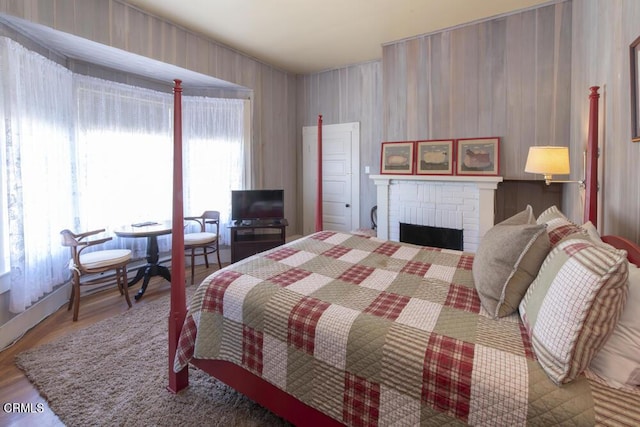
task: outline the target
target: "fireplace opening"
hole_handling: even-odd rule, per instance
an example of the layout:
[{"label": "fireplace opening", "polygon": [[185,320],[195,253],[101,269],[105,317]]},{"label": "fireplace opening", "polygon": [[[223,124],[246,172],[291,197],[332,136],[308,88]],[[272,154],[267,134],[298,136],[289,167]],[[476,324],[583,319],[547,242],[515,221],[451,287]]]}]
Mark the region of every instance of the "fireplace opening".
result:
[{"label": "fireplace opening", "polygon": [[463,229],[454,229],[410,224],[400,222],[400,242],[410,243],[425,246],[457,250],[463,250]]}]

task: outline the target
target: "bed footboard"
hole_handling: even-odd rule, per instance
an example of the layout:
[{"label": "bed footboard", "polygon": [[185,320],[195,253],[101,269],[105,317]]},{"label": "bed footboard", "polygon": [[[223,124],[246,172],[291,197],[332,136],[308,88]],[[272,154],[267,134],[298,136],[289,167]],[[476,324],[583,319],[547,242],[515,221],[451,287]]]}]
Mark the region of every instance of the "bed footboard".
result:
[{"label": "bed footboard", "polygon": [[315,426],[342,426],[343,424],[317,410],[303,403],[294,397],[241,367],[230,362],[218,360],[192,359],[190,363],[226,384],[277,415],[296,425]]}]

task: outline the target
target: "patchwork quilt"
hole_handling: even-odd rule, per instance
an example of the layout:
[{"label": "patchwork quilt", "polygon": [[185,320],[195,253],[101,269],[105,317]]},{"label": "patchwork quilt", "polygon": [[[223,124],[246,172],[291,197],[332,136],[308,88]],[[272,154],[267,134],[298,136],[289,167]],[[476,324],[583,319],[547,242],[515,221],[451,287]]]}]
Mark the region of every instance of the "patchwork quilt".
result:
[{"label": "patchwork quilt", "polygon": [[177,372],[193,358],[228,360],[259,376],[303,402],[347,425],[542,425],[632,425],[640,420],[640,394],[611,389],[584,375],[562,387],[555,386],[538,365],[526,332],[517,314],[494,321],[481,306],[471,275],[473,254],[380,240],[372,237],[324,231],[235,263],[209,276],[196,290],[182,331],[174,366]]}]

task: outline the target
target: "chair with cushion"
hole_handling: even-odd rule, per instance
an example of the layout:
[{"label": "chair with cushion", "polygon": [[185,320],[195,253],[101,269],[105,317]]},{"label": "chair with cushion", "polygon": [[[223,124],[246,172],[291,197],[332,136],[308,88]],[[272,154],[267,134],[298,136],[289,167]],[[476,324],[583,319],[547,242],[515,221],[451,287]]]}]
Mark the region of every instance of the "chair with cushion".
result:
[{"label": "chair with cushion", "polygon": [[[204,256],[206,268],[209,268],[208,254],[217,253],[217,260],[219,268],[222,268],[220,258],[218,242],[219,242],[219,227],[220,213],[217,211],[206,211],[200,216],[185,217],[185,220],[192,221],[198,223],[200,232],[186,233],[184,239],[185,253],[189,252],[191,267],[191,285],[194,281],[195,256]],[[215,226],[215,232],[207,232],[207,226],[209,224]]]},{"label": "chair with cushion", "polygon": [[[80,286],[101,283],[111,280],[110,276],[104,277],[100,274],[115,269],[116,277],[116,282],[121,295],[124,294],[128,307],[132,306],[128,292],[127,271],[126,267],[131,258],[131,251],[127,249],[98,250],[85,252],[88,248],[102,244],[112,239],[112,236],[88,241],[88,237],[96,235],[105,231],[104,229],[76,234],[65,228],[61,233],[63,246],[70,247],[72,260],[69,265],[73,275],[73,287],[68,308],[74,307],[73,321],[77,321],[79,312]],[[87,277],[86,281],[81,279]],[[96,277],[88,277],[94,275]]]}]

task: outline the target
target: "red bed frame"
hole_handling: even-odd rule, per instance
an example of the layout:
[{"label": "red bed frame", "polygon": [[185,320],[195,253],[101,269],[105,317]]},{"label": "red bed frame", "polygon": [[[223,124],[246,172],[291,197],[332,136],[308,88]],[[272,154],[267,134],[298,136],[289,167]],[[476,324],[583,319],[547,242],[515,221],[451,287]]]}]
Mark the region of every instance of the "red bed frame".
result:
[{"label": "red bed frame", "polygon": [[[183,221],[182,144],[181,99],[181,80],[174,80],[174,114],[173,219],[171,302],[169,321],[169,358],[168,362],[169,378],[168,389],[175,394],[188,386],[188,367],[175,374],[172,369],[180,333],[186,314],[183,231],[181,226]],[[257,376],[230,362],[215,360],[193,359],[190,363],[216,378],[278,415],[296,425],[315,426],[337,426],[343,424],[309,406]],[[597,226],[597,204],[598,112],[599,86],[590,87],[590,104],[586,170],[584,222],[590,221]],[[615,236],[604,236],[603,241],[628,251],[630,261],[638,265],[640,261],[640,247],[626,239]],[[318,148],[321,161],[322,116],[318,117]],[[323,226],[317,220],[316,228]],[[318,205],[321,209],[322,201],[318,199]]]}]

